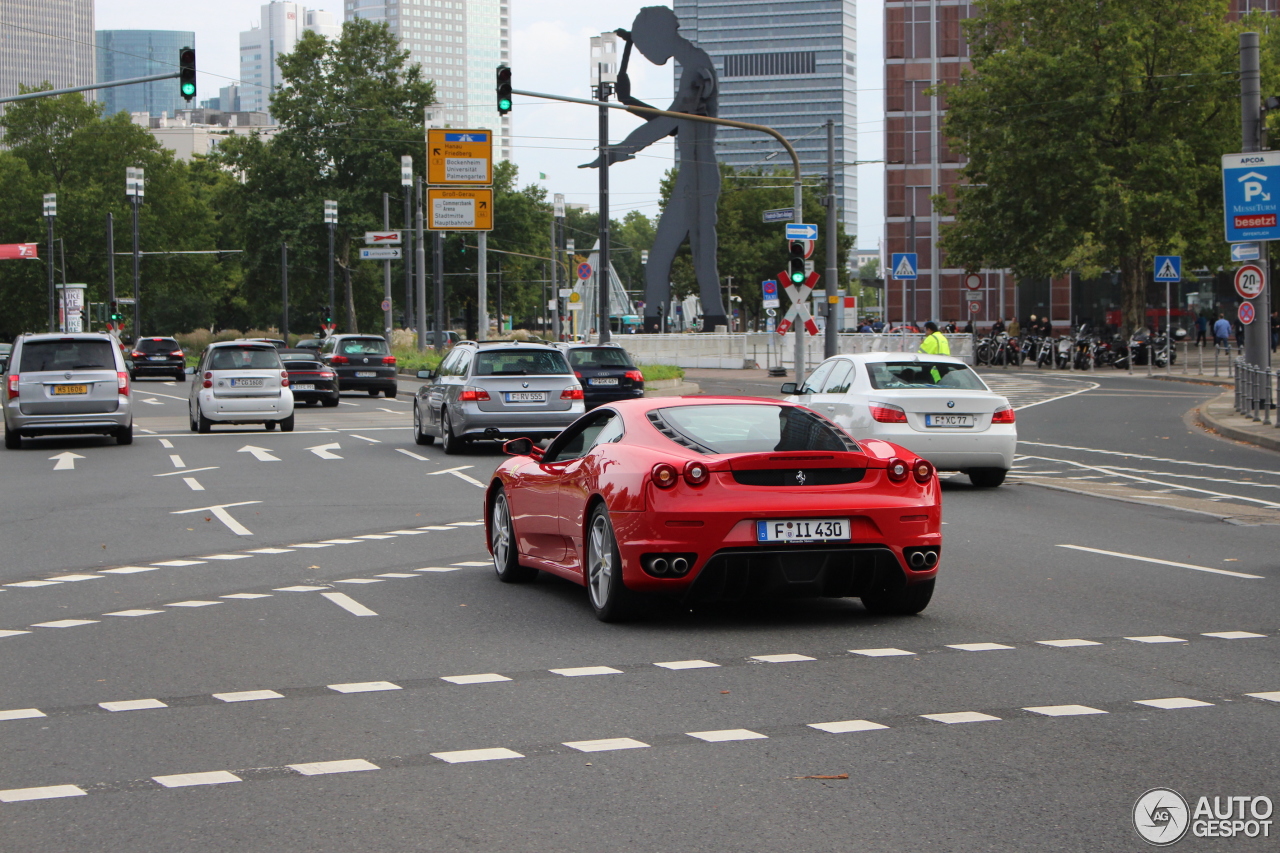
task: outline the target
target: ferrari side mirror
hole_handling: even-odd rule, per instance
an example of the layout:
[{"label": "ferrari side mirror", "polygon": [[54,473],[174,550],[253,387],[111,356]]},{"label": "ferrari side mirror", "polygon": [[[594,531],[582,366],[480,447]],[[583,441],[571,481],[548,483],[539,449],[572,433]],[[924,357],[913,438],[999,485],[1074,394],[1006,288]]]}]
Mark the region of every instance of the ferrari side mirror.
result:
[{"label": "ferrari side mirror", "polygon": [[503,449],[506,454],[516,456],[528,456],[532,455],[533,447],[533,441],[528,438],[518,438],[504,442]]}]

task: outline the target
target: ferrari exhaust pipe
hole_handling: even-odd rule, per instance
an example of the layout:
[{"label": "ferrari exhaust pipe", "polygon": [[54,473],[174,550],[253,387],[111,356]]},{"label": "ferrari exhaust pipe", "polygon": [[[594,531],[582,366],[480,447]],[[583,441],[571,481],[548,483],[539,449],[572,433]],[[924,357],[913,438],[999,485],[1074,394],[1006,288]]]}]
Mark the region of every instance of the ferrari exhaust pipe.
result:
[{"label": "ferrari exhaust pipe", "polygon": [[686,558],[677,556],[671,562],[671,568],[674,574],[682,576],[689,570],[689,564]]},{"label": "ferrari exhaust pipe", "polygon": [[913,551],[909,558],[909,562],[912,568],[917,569],[925,568],[926,560],[925,553],[920,551]]},{"label": "ferrari exhaust pipe", "polygon": [[665,575],[670,567],[667,559],[663,557],[654,557],[650,563],[650,570],[653,575]]},{"label": "ferrari exhaust pipe", "polygon": [[924,557],[924,563],[927,568],[931,568],[937,565],[939,557],[936,551],[926,551]]}]

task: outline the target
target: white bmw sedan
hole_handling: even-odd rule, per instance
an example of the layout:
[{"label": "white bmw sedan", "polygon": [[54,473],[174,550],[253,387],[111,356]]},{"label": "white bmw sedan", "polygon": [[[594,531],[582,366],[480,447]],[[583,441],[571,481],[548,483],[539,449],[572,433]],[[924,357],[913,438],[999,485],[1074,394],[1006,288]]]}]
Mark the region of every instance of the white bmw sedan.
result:
[{"label": "white bmw sedan", "polygon": [[1017,441],[1014,411],[1007,399],[991,391],[974,371],[959,358],[912,353],[865,353],[834,356],[821,363],[798,389],[793,382],[781,386],[787,401],[800,403],[828,417],[858,439],[881,439],[897,444],[930,461],[938,470],[963,472],[979,487],[999,487],[1012,465]]}]

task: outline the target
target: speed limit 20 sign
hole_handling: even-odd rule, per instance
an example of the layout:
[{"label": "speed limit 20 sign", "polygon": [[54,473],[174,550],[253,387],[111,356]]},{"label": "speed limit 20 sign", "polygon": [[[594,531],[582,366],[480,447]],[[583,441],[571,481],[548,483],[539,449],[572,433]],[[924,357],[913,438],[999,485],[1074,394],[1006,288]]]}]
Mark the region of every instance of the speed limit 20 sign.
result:
[{"label": "speed limit 20 sign", "polygon": [[1252,299],[1261,294],[1265,284],[1265,279],[1263,271],[1260,266],[1253,264],[1246,264],[1237,269],[1234,278],[1235,291],[1244,299]]}]

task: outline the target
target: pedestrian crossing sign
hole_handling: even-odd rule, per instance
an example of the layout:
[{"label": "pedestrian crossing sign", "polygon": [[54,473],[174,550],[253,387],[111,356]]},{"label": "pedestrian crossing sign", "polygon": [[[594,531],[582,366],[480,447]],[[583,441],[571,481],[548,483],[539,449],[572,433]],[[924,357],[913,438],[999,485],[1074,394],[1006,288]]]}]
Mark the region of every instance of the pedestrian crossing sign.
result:
[{"label": "pedestrian crossing sign", "polygon": [[891,258],[891,273],[893,278],[897,280],[917,280],[918,258],[917,253],[892,253]]},{"label": "pedestrian crossing sign", "polygon": [[1159,282],[1181,282],[1181,256],[1155,256],[1155,272],[1154,281]]}]

